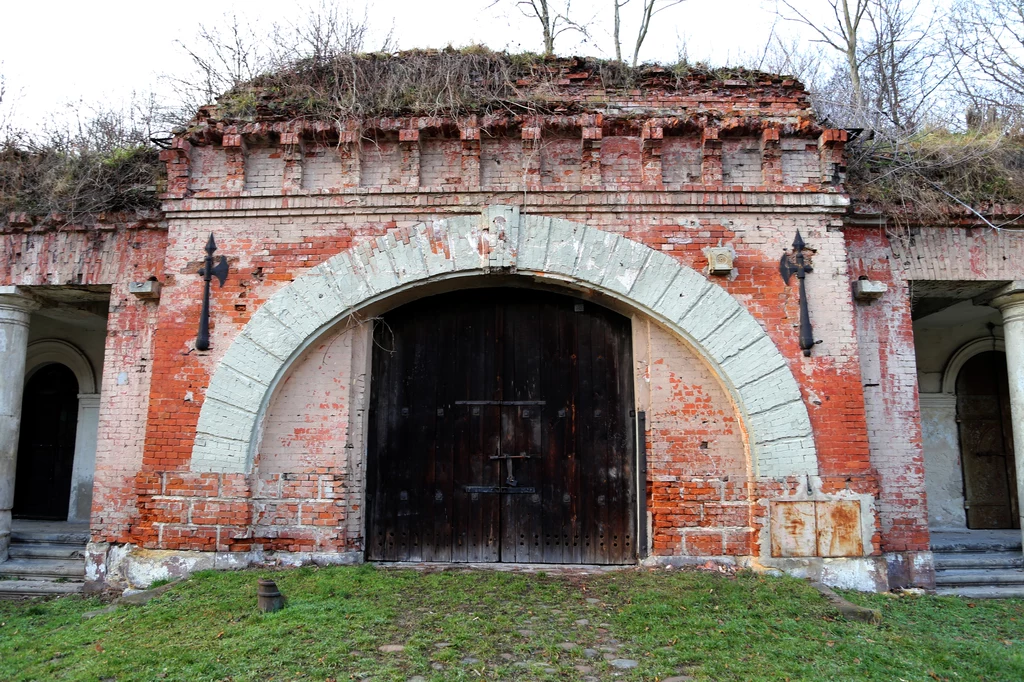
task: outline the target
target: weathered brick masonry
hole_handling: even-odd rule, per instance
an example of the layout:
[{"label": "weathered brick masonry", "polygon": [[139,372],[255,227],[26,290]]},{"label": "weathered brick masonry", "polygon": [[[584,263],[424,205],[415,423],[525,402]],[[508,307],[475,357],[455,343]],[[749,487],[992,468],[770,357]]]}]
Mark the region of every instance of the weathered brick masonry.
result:
[{"label": "weathered brick masonry", "polygon": [[[653,80],[629,91],[606,91],[596,76],[570,70],[548,113],[378,118],[329,122],[287,119],[225,120],[211,107],[162,154],[169,170],[164,223],[97,229],[6,228],[2,281],[26,285],[71,282],[112,284],[93,516],[93,578],[103,579],[116,545],[210,553],[210,565],[237,565],[253,560],[351,560],[363,550],[363,452],[371,316],[425,292],[460,287],[459,271],[476,278],[520,276],[561,284],[632,315],[637,405],[648,414],[647,508],[653,561],[732,556],[860,587],[884,587],[881,553],[927,550],[919,435],[915,435],[912,372],[897,360],[907,343],[908,312],[898,305],[856,309],[849,285],[861,273],[899,285],[886,268],[883,244],[868,230],[842,230],[848,203],[842,187],[845,132],[820,128],[798,83],[756,74],[743,81]],[[798,229],[812,250],[807,290],[817,344],[806,358],[798,347],[798,289],[781,281],[777,263]],[[196,351],[203,247],[211,231],[231,267],[226,285],[213,288],[210,351]],[[660,258],[699,285],[693,301],[680,285],[642,280]],[[862,364],[884,374],[887,400],[865,410]],[[154,275],[163,286],[158,303],[126,297],[126,286]],[[726,276],[709,274],[707,249],[731,248],[735,266]],[[553,264],[558,235],[583,235],[568,266]],[[317,285],[339,301],[336,311],[310,295]],[[631,270],[617,261],[628,249],[643,265]],[[500,214],[511,232],[498,232],[489,221]],[[533,265],[530,254],[542,239],[551,239]],[[325,272],[362,279],[327,281]],[[615,276],[633,278],[619,292]]]}]

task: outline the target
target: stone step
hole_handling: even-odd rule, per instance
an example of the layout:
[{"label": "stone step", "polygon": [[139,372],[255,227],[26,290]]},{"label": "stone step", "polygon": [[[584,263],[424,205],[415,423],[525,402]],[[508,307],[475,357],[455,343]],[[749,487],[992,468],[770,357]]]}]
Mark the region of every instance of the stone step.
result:
[{"label": "stone step", "polygon": [[19,543],[44,544],[64,544],[79,545],[84,548],[89,541],[89,530],[50,531],[28,530],[13,529],[11,533],[11,544]]},{"label": "stone step", "polygon": [[973,569],[1024,568],[1024,555],[1014,552],[958,552],[954,553],[934,553],[934,563],[936,570],[949,569]]},{"label": "stone step", "polygon": [[80,545],[49,543],[23,543],[19,542],[10,544],[9,553],[10,558],[79,559],[84,559],[85,545]]},{"label": "stone step", "polygon": [[1024,571],[1017,569],[965,569],[961,570],[936,570],[936,587],[975,586],[1016,585],[1024,586]]},{"label": "stone step", "polygon": [[0,599],[8,600],[71,594],[77,594],[83,591],[84,584],[80,582],[58,582],[51,580],[0,580]]},{"label": "stone step", "polygon": [[936,594],[944,596],[957,596],[970,599],[1003,599],[1012,598],[1019,599],[1024,598],[1024,585],[999,585],[995,586],[985,586],[963,587],[954,588],[952,587],[945,587],[936,589]]},{"label": "stone step", "polygon": [[55,578],[84,579],[85,571],[85,562],[80,559],[48,559],[16,558],[0,563],[0,578],[16,578],[28,580]]},{"label": "stone step", "polygon": [[931,539],[931,550],[935,553],[958,553],[962,552],[975,553],[1002,552],[1015,552],[1020,553],[1022,549],[1022,538],[1019,530],[1011,533],[987,534],[980,532],[951,534],[933,533]]}]

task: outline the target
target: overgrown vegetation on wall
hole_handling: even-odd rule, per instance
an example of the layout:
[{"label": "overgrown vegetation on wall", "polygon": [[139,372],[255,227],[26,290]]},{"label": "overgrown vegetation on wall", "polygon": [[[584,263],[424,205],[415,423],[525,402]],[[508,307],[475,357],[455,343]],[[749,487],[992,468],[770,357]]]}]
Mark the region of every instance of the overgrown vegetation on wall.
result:
[{"label": "overgrown vegetation on wall", "polygon": [[219,98],[219,115],[228,118],[287,117],[299,116],[320,119],[406,114],[456,116],[462,114],[505,110],[515,113],[526,113],[564,102],[574,80],[597,76],[603,87],[610,91],[649,86],[677,88],[696,82],[736,79],[754,82],[781,78],[747,69],[718,69],[685,63],[633,67],[611,60],[543,57],[534,53],[510,54],[475,46],[461,49],[415,50],[398,53],[340,54],[327,58],[307,57],[233,88]]},{"label": "overgrown vegetation on wall", "polygon": [[936,129],[922,131],[897,143],[887,140],[856,141],[848,147],[848,170],[847,189],[856,201],[899,222],[944,223],[951,217],[978,211],[986,214],[999,205],[1024,204],[1024,137],[991,128],[957,133]]},{"label": "overgrown vegetation on wall", "polygon": [[[297,59],[232,87],[201,115],[224,121],[283,120],[297,117],[338,122],[344,119],[388,115],[454,116],[501,111],[518,114],[564,110],[574,102],[573,83],[596,78],[608,93],[644,87],[669,88],[708,87],[727,79],[758,83],[781,83],[782,77],[744,69],[717,69],[685,63],[633,67],[611,60],[546,58],[536,54],[507,54],[482,47],[385,53],[322,52]],[[1010,132],[999,121],[989,121],[962,133],[934,127],[897,138],[865,131],[848,146],[848,190],[860,203],[906,221],[936,221],[973,208],[984,212],[996,204],[1024,204],[1024,136]],[[164,170],[147,125],[135,125],[107,112],[79,122],[74,130],[31,137],[23,134],[0,135],[0,214],[24,213],[69,222],[102,212],[156,209]],[[581,105],[599,110],[604,103],[590,100]]]},{"label": "overgrown vegetation on wall", "polygon": [[8,142],[0,151],[0,210],[6,213],[27,213],[34,216],[52,216],[59,221],[73,222],[98,213],[158,208],[157,185],[162,170],[157,151],[151,144],[138,144],[106,150],[85,148],[63,149],[53,146],[23,148]]}]

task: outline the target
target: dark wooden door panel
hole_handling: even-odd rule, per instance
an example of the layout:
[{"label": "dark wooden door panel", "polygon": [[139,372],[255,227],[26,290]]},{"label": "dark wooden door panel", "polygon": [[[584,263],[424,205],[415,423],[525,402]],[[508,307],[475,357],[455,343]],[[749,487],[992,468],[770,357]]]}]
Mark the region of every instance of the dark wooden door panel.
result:
[{"label": "dark wooden door panel", "polygon": [[62,520],[67,519],[71,488],[78,410],[78,384],[74,373],[64,365],[54,363],[46,366],[34,373],[25,385],[17,459],[13,515],[22,518]]},{"label": "dark wooden door panel", "polygon": [[996,350],[977,355],[964,364],[957,378],[957,409],[964,483],[965,503],[968,527],[974,529],[1019,528],[1017,509],[1018,505],[1012,432],[1012,421],[1009,410],[1009,388],[1004,354]]},{"label": "dark wooden door panel", "polygon": [[389,312],[375,330],[367,479],[367,558],[373,560],[482,562],[627,563],[635,560],[635,498],[630,329],[629,320],[603,308],[566,297],[527,290],[491,289],[432,297]]}]

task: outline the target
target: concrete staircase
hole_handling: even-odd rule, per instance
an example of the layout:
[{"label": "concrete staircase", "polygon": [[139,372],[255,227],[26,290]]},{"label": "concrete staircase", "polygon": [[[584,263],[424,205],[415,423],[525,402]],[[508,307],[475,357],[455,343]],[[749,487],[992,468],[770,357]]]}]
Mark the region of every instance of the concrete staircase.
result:
[{"label": "concrete staircase", "polygon": [[1006,531],[932,532],[931,536],[936,572],[936,593],[942,595],[955,595],[971,598],[1024,598],[1024,562],[1020,530]]},{"label": "concrete staircase", "polygon": [[84,555],[89,536],[86,524],[26,521],[16,520],[13,527],[8,561],[0,563],[0,599],[13,599],[81,593],[84,585],[85,564]]}]

